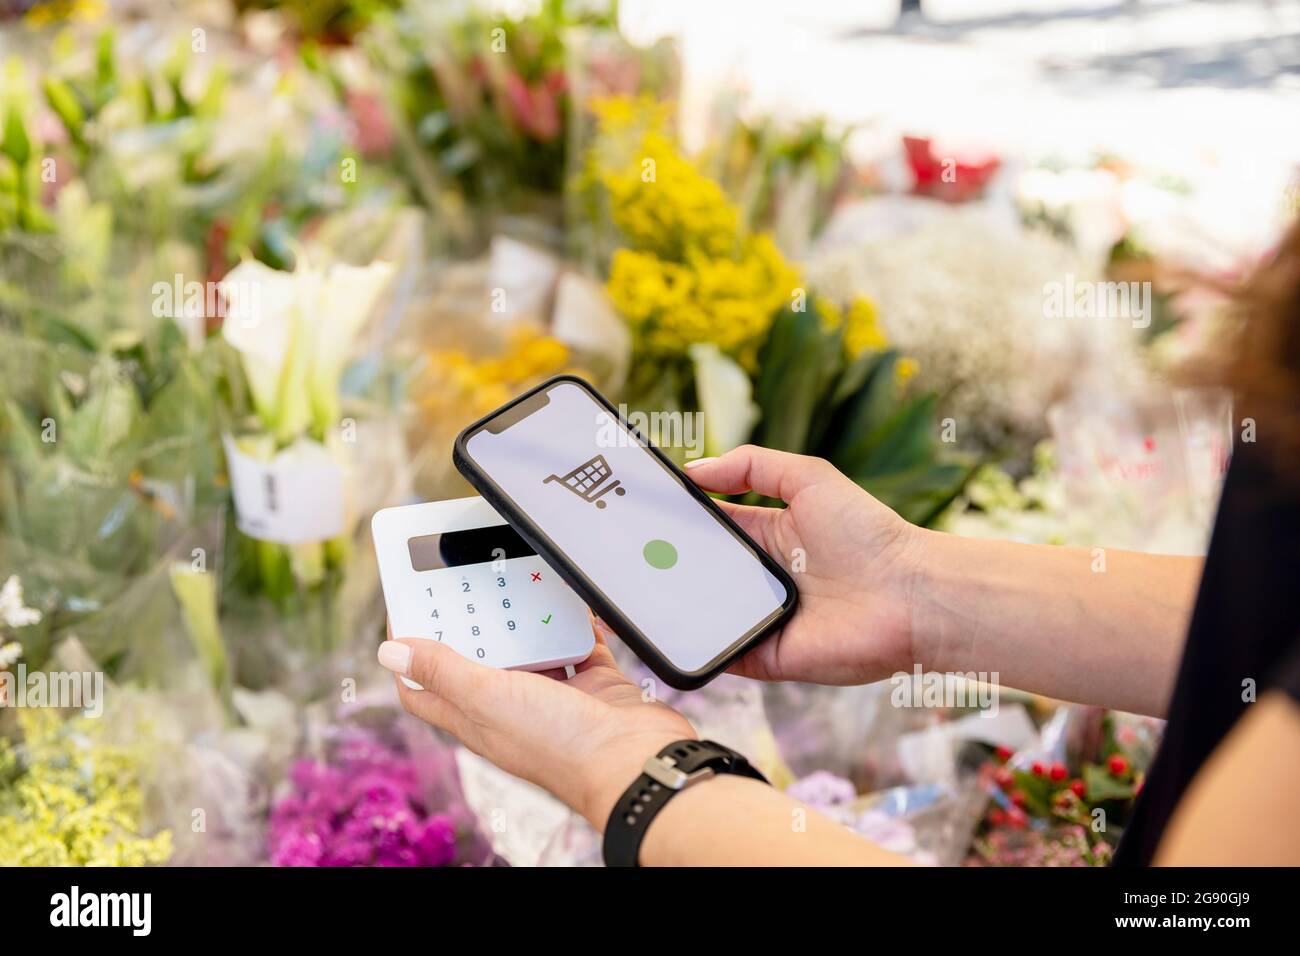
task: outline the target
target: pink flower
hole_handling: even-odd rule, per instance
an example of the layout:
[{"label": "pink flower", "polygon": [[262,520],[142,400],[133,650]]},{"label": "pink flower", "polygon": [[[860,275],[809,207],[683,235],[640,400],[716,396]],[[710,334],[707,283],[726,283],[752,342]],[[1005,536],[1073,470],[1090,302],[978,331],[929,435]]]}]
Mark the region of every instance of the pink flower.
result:
[{"label": "pink flower", "polygon": [[352,142],[362,157],[377,158],[391,154],[395,139],[395,133],[382,101],[374,93],[361,90],[349,90],[346,99],[352,122]]},{"label": "pink flower", "polygon": [[559,136],[561,124],[558,97],[563,91],[563,75],[559,74],[559,86],[555,86],[554,73],[537,85],[530,87],[516,71],[510,70],[504,76],[504,91],[513,119],[522,130],[539,141],[548,142]]}]

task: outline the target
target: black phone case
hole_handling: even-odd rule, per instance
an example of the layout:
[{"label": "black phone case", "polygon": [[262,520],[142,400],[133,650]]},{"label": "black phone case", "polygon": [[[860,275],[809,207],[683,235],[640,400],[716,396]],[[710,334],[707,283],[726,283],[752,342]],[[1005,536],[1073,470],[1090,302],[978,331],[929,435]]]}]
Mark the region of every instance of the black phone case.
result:
[{"label": "black phone case", "polygon": [[[656,675],[674,689],[691,690],[704,686],[759,642],[781,628],[797,606],[797,586],[786,570],[758,545],[660,450],[623,419],[616,408],[592,386],[577,375],[555,375],[463,429],[453,445],[453,464],[482,497],[489,502],[566,583],[579,594]],[[586,575],[561,554],[552,541],[466,454],[467,439],[501,414],[561,381],[569,381],[584,389],[666,466],[688,493],[718,517],[786,588],[786,599],[775,615],[735,642],[704,668],[689,673],[674,667],[619,609],[607,601]]]}]

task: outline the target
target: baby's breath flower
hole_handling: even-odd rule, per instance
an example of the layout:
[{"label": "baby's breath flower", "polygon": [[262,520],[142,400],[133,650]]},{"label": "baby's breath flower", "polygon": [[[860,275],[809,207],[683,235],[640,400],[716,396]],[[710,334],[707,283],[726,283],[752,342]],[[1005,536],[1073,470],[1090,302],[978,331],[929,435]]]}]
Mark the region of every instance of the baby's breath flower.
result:
[{"label": "baby's breath flower", "polygon": [[11,575],[0,590],[0,623],[10,628],[18,628],[38,623],[42,616],[39,610],[24,606],[23,592],[20,579],[15,575]]}]

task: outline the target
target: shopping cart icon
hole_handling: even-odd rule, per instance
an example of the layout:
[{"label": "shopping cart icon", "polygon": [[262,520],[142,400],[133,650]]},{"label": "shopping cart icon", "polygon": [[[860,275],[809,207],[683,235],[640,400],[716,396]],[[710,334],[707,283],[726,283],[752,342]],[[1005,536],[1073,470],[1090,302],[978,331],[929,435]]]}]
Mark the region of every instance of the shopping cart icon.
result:
[{"label": "shopping cart icon", "polygon": [[621,496],[627,492],[618,480],[606,483],[612,476],[612,470],[603,455],[597,455],[566,475],[562,476],[552,474],[543,480],[543,485],[553,481],[562,482],[565,487],[586,501],[592,502],[600,509],[606,508],[606,501],[602,500],[603,496],[612,491]]}]

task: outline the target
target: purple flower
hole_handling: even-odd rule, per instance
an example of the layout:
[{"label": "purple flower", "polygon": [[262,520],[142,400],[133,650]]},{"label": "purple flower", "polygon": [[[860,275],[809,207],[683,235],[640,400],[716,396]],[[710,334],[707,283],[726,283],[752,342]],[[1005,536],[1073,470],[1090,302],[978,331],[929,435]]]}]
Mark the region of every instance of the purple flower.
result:
[{"label": "purple flower", "polygon": [[299,759],[289,771],[290,790],[271,810],[268,829],[272,863],[278,866],[444,866],[456,863],[457,833],[449,815],[428,813],[416,765],[409,756],[382,743],[373,735],[358,728],[342,728],[333,739],[328,763]]},{"label": "purple flower", "polygon": [[824,809],[850,802],[857,796],[856,789],[851,781],[824,770],[817,770],[791,784],[787,789],[788,795],[817,809]]}]

